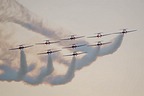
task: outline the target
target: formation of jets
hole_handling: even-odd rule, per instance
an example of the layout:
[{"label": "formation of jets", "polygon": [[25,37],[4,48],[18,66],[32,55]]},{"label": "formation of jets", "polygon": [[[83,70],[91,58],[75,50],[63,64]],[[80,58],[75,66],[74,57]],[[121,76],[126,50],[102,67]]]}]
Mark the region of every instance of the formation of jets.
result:
[{"label": "formation of jets", "polygon": [[[110,35],[115,34],[124,34],[137,31],[138,30],[132,30],[122,29],[122,31],[114,33],[106,34],[101,33],[103,32],[97,33],[96,34],[96,35],[88,37],[86,38],[101,38],[101,37]],[[49,45],[54,43],[58,43],[61,41],[55,41],[45,40],[45,42],[36,43],[36,45],[45,45],[49,44]],[[74,40],[85,37],[86,36],[82,36],[70,35],[70,37],[62,39],[60,40]],[[62,47],[65,48],[70,48],[74,49],[78,47],[86,46],[87,44],[71,44],[71,46]],[[23,43],[22,45],[20,45],[16,48],[12,48],[8,50],[15,50],[19,49],[22,50],[22,49],[31,47],[34,45],[29,45],[25,46]],[[62,50],[56,50],[48,49],[47,51],[42,53],[38,53],[38,55],[46,54],[50,54],[55,53],[60,51]],[[87,45],[89,46],[99,46],[111,43],[113,42],[105,42],[103,43],[102,41],[98,41],[96,44]],[[72,54],[64,55],[65,56],[77,56],[78,55],[88,53],[86,52],[78,52],[74,51]]]}]

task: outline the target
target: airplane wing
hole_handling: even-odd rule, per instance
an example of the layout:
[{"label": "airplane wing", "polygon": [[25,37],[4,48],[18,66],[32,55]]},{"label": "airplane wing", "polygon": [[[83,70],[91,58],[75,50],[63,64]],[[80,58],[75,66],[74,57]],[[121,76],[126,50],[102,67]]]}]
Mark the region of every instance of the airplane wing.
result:
[{"label": "airplane wing", "polygon": [[108,44],[113,42],[105,42],[107,43],[102,43],[102,45]]},{"label": "airplane wing", "polygon": [[62,40],[70,40],[70,38],[66,38],[64,39],[59,39]]},{"label": "airplane wing", "polygon": [[52,51],[52,53],[58,52],[62,50],[54,50],[56,51]]},{"label": "airplane wing", "polygon": [[111,34],[122,34],[122,31],[118,31],[120,32],[110,33]]},{"label": "airplane wing", "polygon": [[38,53],[37,55],[49,54],[46,52],[44,53]]},{"label": "airplane wing", "polygon": [[54,42],[49,42],[52,43],[57,43],[61,41],[56,41]]},{"label": "airplane wing", "polygon": [[75,56],[72,54],[68,54],[70,55],[62,55],[65,56]]},{"label": "airplane wing", "polygon": [[131,31],[126,31],[129,32],[133,32],[138,30],[129,30]]},{"label": "airplane wing", "polygon": [[[128,33],[133,32],[138,30],[131,30],[126,32]],[[117,32],[115,33],[111,33],[114,34],[122,34],[122,32]]]},{"label": "airplane wing", "polygon": [[87,45],[85,44],[81,45],[76,46],[78,47],[81,47]]},{"label": "airplane wing", "polygon": [[28,45],[30,46],[25,46],[24,48],[32,47],[34,45]]},{"label": "airplane wing", "polygon": [[[100,36],[106,36],[114,34],[112,33],[108,34],[103,34]],[[87,38],[95,38],[99,36],[96,35],[94,36],[90,36]],[[98,34],[98,33],[97,32],[97,34]]]},{"label": "airplane wing", "polygon": [[111,33],[114,34],[122,34],[122,32],[117,32],[115,33]]},{"label": "airplane wing", "polygon": [[[102,43],[102,46],[103,45],[108,44],[113,42],[105,42],[107,43]],[[91,45],[88,46],[101,46],[101,45],[95,44]]]},{"label": "airplane wing", "polygon": [[16,50],[20,48],[10,48],[12,49],[8,49],[11,50]]},{"label": "airplane wing", "polygon": [[98,36],[88,36],[90,37],[86,37],[89,38],[96,38]]},{"label": "airplane wing", "polygon": [[72,46],[68,46],[70,47],[62,47],[65,48],[72,48]]},{"label": "airplane wing", "polygon": [[75,37],[75,39],[82,38],[86,36],[78,36],[80,37]]},{"label": "airplane wing", "polygon": [[41,45],[46,43],[36,43],[36,45]]},{"label": "airplane wing", "polygon": [[94,45],[87,45],[90,46],[99,46],[96,44],[92,44]]},{"label": "airplane wing", "polygon": [[[77,53],[77,55],[84,54],[88,52],[80,52],[82,53]],[[74,53],[73,54],[65,55],[62,56],[75,56]]]},{"label": "airplane wing", "polygon": [[114,33],[110,33],[108,34],[104,34],[101,36],[106,36],[111,35]]}]

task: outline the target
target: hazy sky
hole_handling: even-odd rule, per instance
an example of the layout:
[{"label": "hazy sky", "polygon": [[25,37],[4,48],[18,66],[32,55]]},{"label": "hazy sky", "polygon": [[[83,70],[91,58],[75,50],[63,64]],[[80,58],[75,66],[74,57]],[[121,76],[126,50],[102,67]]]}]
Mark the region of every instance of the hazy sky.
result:
[{"label": "hazy sky", "polygon": [[[17,95],[26,96],[41,96],[39,95],[56,96],[58,95],[63,96],[144,96],[143,88],[144,90],[144,60],[143,62],[144,56],[144,37],[143,39],[144,34],[143,29],[144,31],[144,1],[142,0],[36,0],[16,0],[21,4],[31,11],[34,14],[42,18],[44,22],[48,22],[49,25],[58,30],[64,30],[65,33],[70,32],[74,34],[82,35],[86,35],[88,36],[98,32],[102,32],[109,33],[116,32],[123,28],[134,29],[138,30],[134,33],[126,34],[120,47],[115,53],[106,56],[100,57],[93,63],[89,66],[78,71],[76,71],[75,76],[72,81],[64,85],[54,86],[50,86],[47,84],[43,84],[35,86],[28,85],[22,82],[5,82],[0,81],[0,94],[4,96],[19,96]],[[0,27],[4,35],[8,33],[12,33],[10,40],[5,40],[9,43],[16,45],[23,42],[30,44],[34,42],[38,42],[46,39],[46,37],[39,34],[35,33],[20,26],[12,23],[1,23]],[[39,47],[39,49],[26,50],[27,59],[28,63],[35,63],[40,67],[39,61],[43,66],[46,62],[42,62],[38,59],[42,57],[35,56],[36,51],[40,52],[43,49]],[[55,65],[57,72],[55,73],[64,73],[67,67],[61,65],[60,67]],[[105,40],[111,40],[116,37],[116,35],[105,38]],[[18,55],[16,60],[14,61],[15,65],[18,65],[19,59]],[[93,43],[98,40],[89,40],[88,41],[86,37],[85,40]],[[19,53],[18,52],[9,52],[14,55]]]}]

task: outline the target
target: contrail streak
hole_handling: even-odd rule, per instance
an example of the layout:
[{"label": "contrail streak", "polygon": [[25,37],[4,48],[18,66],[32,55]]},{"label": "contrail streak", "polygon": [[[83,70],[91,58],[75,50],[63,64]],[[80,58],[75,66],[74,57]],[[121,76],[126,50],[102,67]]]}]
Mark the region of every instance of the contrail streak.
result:
[{"label": "contrail streak", "polygon": [[0,81],[18,81],[23,80],[23,79],[28,71],[29,72],[30,72],[35,69],[35,65],[33,64],[27,67],[26,57],[24,52],[22,49],[20,52],[20,67],[18,71],[16,70],[18,69],[13,68],[9,65],[8,64],[0,65],[0,69],[2,72],[0,75]]},{"label": "contrail streak", "polygon": [[15,59],[16,55],[9,52],[8,48],[12,47],[12,45],[8,43],[7,39],[8,41],[9,39],[12,35],[13,34],[4,34],[3,29],[4,28],[0,28],[0,62],[1,60],[0,69],[1,73],[0,74],[0,81],[13,81],[17,80],[17,73],[16,69],[11,67],[12,63],[11,62]]},{"label": "contrail streak", "polygon": [[89,65],[93,62],[95,61],[99,54],[100,46],[96,46],[98,47],[91,48],[91,50],[89,50],[89,52],[84,56],[80,59],[77,60],[76,65],[76,69],[79,70],[84,67],[88,66]]},{"label": "contrail streak", "polygon": [[16,81],[17,79],[17,74],[16,69],[9,67],[11,66],[5,65],[0,65],[0,70],[3,71],[1,75],[0,73],[0,81]]},{"label": "contrail streak", "polygon": [[20,50],[20,68],[18,72],[17,80],[22,80],[26,74],[28,70],[27,67],[26,57],[24,51],[25,50]]},{"label": "contrail streak", "polygon": [[[21,51],[20,54],[20,67],[19,71],[17,71],[18,69],[10,66],[12,66],[13,59],[14,61],[17,56],[16,54],[17,52],[16,50],[15,53],[14,53],[8,50],[10,49],[7,49],[12,47],[12,46],[11,42],[10,45],[7,40],[9,40],[9,38],[13,35],[11,34],[4,34],[4,31],[2,34],[2,28],[0,28],[0,46],[1,44],[0,51],[0,59],[1,63],[0,68],[1,73],[0,74],[0,81],[18,81],[18,77],[22,76],[23,78],[26,72],[25,69],[27,69],[25,53],[23,52],[25,51]],[[34,63],[32,66],[31,64],[28,68],[28,72],[32,71],[35,67]],[[19,76],[17,75],[19,74]]]},{"label": "contrail streak", "polygon": [[26,77],[24,80],[25,82],[29,84],[36,85],[41,84],[46,77],[48,76],[54,71],[52,57],[51,59],[51,54],[48,54],[48,62],[46,68],[44,67],[40,68],[40,72],[38,76],[37,77],[33,77],[27,76]]},{"label": "contrail streak", "polygon": [[117,36],[112,42],[112,43],[106,46],[101,48],[99,54],[99,56],[103,56],[111,54],[115,52],[116,50],[117,52],[117,50],[120,46],[123,40],[124,34],[121,34]]},{"label": "contrail streak", "polygon": [[53,85],[61,85],[65,84],[69,82],[73,79],[75,74],[74,75],[75,71],[75,65],[76,59],[74,55],[71,62],[71,65],[70,63],[69,67],[65,75],[60,75],[48,77],[48,78],[45,82],[50,84]]}]

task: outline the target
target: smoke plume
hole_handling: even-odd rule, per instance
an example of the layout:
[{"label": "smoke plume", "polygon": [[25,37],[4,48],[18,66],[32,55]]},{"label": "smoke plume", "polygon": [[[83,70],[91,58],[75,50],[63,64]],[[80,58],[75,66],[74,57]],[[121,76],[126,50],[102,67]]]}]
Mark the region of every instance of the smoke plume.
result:
[{"label": "smoke plume", "polygon": [[79,70],[84,67],[88,66],[89,65],[96,60],[97,57],[99,53],[100,47],[100,46],[96,47],[90,49],[92,50],[88,50],[88,54],[87,52],[86,55],[82,57],[82,58],[77,60],[76,65],[76,69]]},{"label": "smoke plume", "polygon": [[17,72],[16,70],[18,69],[10,67],[12,66],[12,61],[15,59],[16,55],[17,54],[9,53],[11,52],[7,49],[12,47],[11,43],[10,45],[8,41],[9,39],[12,35],[12,34],[7,33],[6,35],[6,32],[2,29],[4,28],[0,28],[0,80],[3,81],[15,81],[17,78]]},{"label": "smoke plume", "polygon": [[111,54],[115,52],[116,50],[117,52],[117,50],[120,46],[123,40],[124,34],[121,34],[119,35],[113,40],[111,44],[108,45],[101,48],[99,52],[99,56],[102,56]]},{"label": "smoke plume", "polygon": [[0,75],[0,80],[3,81],[16,81],[17,79],[17,73],[16,69],[9,67],[11,66],[5,65],[0,65],[0,69],[2,72]]},{"label": "smoke plume", "polygon": [[27,72],[27,66],[26,57],[24,51],[25,50],[20,50],[20,67],[18,73],[17,79],[20,80],[22,80],[26,74]]},{"label": "smoke plume", "polygon": [[74,78],[75,69],[75,65],[76,59],[74,55],[71,62],[71,65],[70,63],[69,67],[65,75],[60,75],[48,77],[48,78],[45,82],[50,84],[53,85],[60,85],[65,84],[69,82]]},{"label": "smoke plume", "polygon": [[47,66],[45,67],[40,68],[40,72],[38,76],[37,77],[33,77],[27,76],[26,77],[24,80],[25,82],[29,84],[36,85],[43,83],[43,80],[48,76],[54,71],[52,57],[51,59],[51,54],[48,54],[48,59]]}]

